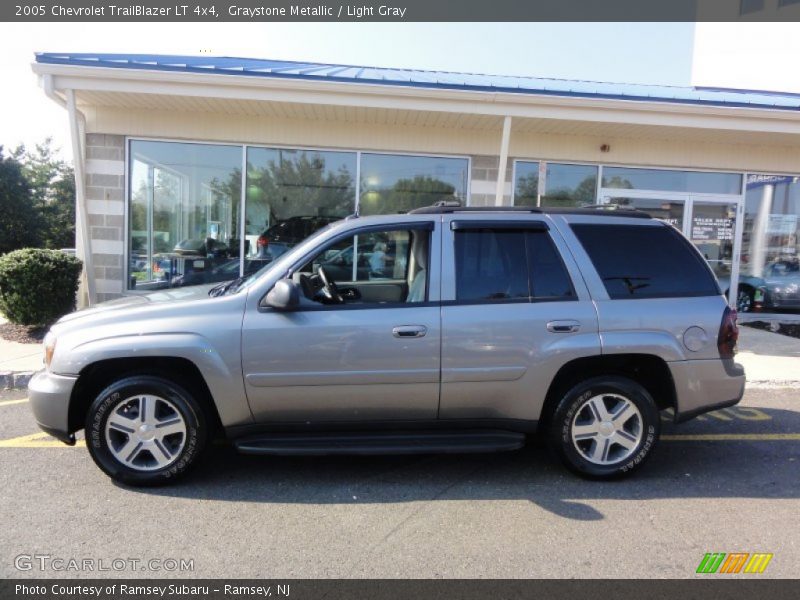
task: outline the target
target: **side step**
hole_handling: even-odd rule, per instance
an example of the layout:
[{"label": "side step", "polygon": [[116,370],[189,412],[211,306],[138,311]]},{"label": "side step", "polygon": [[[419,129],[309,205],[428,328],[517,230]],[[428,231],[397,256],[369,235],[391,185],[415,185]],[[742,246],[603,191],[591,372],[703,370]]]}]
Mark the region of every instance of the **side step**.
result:
[{"label": "side step", "polygon": [[361,432],[277,433],[251,436],[234,441],[234,445],[239,452],[246,454],[287,455],[369,455],[402,454],[467,453],[508,451],[520,448],[525,444],[525,434],[501,430],[460,430],[456,431]]}]

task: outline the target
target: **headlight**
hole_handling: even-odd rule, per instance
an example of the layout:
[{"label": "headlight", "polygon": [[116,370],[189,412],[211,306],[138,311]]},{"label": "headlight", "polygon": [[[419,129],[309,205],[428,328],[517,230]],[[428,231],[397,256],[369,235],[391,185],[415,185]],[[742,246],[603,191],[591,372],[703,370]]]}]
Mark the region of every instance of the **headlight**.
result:
[{"label": "headlight", "polygon": [[45,367],[49,370],[55,349],[56,343],[56,336],[52,332],[48,332],[44,339],[44,363]]}]

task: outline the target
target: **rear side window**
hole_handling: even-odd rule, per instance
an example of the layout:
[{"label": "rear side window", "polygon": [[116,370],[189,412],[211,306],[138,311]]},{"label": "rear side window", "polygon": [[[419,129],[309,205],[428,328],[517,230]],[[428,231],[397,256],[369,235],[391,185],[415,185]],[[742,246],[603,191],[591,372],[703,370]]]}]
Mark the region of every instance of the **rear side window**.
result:
[{"label": "rear side window", "polygon": [[462,302],[471,302],[551,300],[570,300],[576,298],[568,275],[559,255],[546,231],[529,231],[518,229],[460,229],[455,232],[456,286],[456,300]]},{"label": "rear side window", "polygon": [[671,227],[665,226],[656,227],[648,226],[590,224],[573,224],[572,229],[587,252],[604,283],[609,296],[613,299],[640,298],[657,298],[720,295],[719,287],[707,264],[687,240]]}]

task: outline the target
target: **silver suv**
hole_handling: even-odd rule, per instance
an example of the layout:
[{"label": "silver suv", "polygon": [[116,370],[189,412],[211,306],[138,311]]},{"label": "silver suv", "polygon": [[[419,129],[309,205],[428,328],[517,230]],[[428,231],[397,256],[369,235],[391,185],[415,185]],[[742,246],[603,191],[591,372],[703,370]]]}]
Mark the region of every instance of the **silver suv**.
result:
[{"label": "silver suv", "polygon": [[76,431],[84,428],[87,446],[97,465],[112,478],[133,486],[170,482],[190,470],[214,435],[226,437],[242,453],[282,455],[478,452],[520,449],[529,434],[542,433],[569,469],[592,478],[611,478],[636,471],[653,452],[660,434],[660,411],[671,410],[676,422],[739,402],[744,390],[745,372],[733,359],[738,334],[735,311],[729,307],[702,255],[673,227],[634,210],[464,208],[442,205],[399,215],[352,217],[325,227],[252,276],[216,286],[175,289],[117,300],[66,316],[53,326],[45,341],[45,369],[30,382],[30,403],[41,428],[70,445]]}]

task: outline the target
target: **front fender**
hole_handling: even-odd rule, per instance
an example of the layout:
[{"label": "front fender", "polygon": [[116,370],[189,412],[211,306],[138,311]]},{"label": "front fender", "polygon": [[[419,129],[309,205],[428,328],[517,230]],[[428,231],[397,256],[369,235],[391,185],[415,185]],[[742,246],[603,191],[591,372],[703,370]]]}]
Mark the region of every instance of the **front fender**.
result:
[{"label": "front fender", "polygon": [[217,339],[213,345],[207,337],[196,333],[174,332],[136,335],[122,335],[85,341],[62,353],[57,352],[50,369],[55,373],[75,376],[95,362],[117,359],[170,358],[183,358],[193,363],[201,373],[216,405],[223,426],[252,422],[252,415],[245,394],[240,365],[240,339],[224,341]]}]

